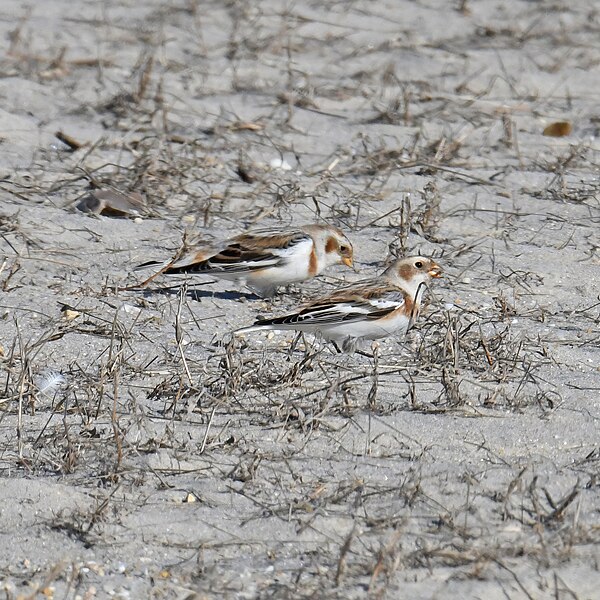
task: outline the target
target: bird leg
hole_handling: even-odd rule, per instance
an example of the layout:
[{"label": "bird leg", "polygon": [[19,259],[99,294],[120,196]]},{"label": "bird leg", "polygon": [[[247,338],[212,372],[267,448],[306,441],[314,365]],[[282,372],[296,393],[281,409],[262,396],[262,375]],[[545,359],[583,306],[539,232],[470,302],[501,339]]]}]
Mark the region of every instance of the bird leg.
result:
[{"label": "bird leg", "polygon": [[357,340],[358,342],[357,338],[352,337],[348,336],[344,340],[342,344],[342,348],[344,352],[351,354],[355,352],[356,352]]}]

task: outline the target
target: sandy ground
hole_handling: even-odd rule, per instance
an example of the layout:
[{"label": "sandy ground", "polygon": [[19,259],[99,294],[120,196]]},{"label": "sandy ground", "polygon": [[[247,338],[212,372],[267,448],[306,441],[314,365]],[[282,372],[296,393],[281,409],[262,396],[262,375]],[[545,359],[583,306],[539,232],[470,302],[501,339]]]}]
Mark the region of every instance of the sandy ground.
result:
[{"label": "sandy ground", "polygon": [[[7,598],[383,598],[600,599],[600,143],[600,12],[596,1],[366,1],[312,2],[50,0],[30,3],[6,0],[0,4],[0,579]],[[446,268],[447,278],[432,289],[422,319],[407,339],[386,339],[377,359],[366,354],[340,355],[310,335],[293,346],[293,335],[254,333],[233,341],[229,332],[263,314],[277,314],[342,282],[378,272],[392,256],[415,252],[433,255]],[[340,268],[267,302],[238,287],[206,278],[159,278],[144,290],[118,290],[149,275],[131,270],[138,262],[170,258],[187,235],[219,238],[253,227],[322,220],[344,227],[355,244],[358,273]],[[148,209],[137,219],[82,214],[75,206],[95,188],[143,193]],[[561,120],[573,125],[567,137],[543,136],[544,128]],[[73,139],[71,146],[55,137],[59,131]]]}]

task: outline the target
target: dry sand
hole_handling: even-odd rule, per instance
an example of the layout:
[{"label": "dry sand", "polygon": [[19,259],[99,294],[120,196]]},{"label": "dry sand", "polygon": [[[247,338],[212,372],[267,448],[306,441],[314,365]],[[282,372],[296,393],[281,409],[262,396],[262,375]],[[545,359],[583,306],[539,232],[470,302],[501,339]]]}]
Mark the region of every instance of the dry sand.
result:
[{"label": "dry sand", "polygon": [[[0,376],[0,578],[7,597],[102,598],[600,598],[600,177],[600,13],[597,1],[388,1],[264,2],[3,0],[0,9]],[[382,342],[378,360],[363,354],[339,355],[309,336],[292,347],[293,335],[254,333],[232,342],[229,332],[263,314],[277,313],[358,274],[339,268],[268,303],[211,278],[159,278],[144,290],[118,291],[142,278],[131,270],[139,262],[170,257],[184,235],[219,238],[252,227],[298,223],[325,219],[346,229],[354,242],[360,275],[373,274],[393,255],[416,251],[436,256],[448,274],[432,291],[423,317],[408,338]],[[93,187],[145,194],[149,211],[140,219],[83,215],[75,206]],[[569,121],[573,131],[562,138],[541,135],[555,121]],[[54,136],[59,130],[83,146],[71,148]]]}]

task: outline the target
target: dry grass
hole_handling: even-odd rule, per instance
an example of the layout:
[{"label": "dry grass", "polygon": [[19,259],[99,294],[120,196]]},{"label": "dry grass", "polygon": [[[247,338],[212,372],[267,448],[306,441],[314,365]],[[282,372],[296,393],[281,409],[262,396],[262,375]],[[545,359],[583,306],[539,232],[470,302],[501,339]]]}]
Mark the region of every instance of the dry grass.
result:
[{"label": "dry grass", "polygon": [[[155,583],[155,597],[394,598],[405,585],[431,595],[430,574],[468,595],[497,591],[509,597],[585,597],[559,569],[577,565],[594,572],[600,528],[597,518],[598,453],[595,438],[569,424],[583,413],[594,423],[596,404],[581,401],[597,391],[598,298],[587,296],[594,285],[580,275],[597,268],[599,247],[598,150],[579,122],[577,142],[560,144],[541,137],[541,120],[556,113],[588,115],[587,98],[538,93],[516,67],[520,55],[544,87],[542,74],[570,72],[576,59],[595,69],[588,45],[592,27],[579,10],[519,5],[520,19],[492,19],[461,32],[452,19],[478,10],[467,1],[447,9],[448,35],[428,12],[437,38],[422,42],[409,31],[382,34],[379,8],[346,1],[332,5],[330,15],[308,1],[286,8],[234,0],[209,9],[195,1],[138,7],[120,24],[109,10],[89,21],[61,16],[62,28],[79,27],[89,41],[97,27],[127,40],[121,50],[100,43],[98,56],[83,55],[44,37],[35,47],[28,43],[40,26],[33,8],[12,19],[8,52],[0,62],[3,76],[20,77],[59,95],[64,86],[73,91],[56,138],[32,151],[29,164],[0,179],[0,195],[8,200],[0,215],[0,429],[0,472],[5,479],[65,486],[73,502],[53,498],[33,516],[24,508],[8,525],[65,550],[65,556],[33,556],[17,566],[0,553],[0,574],[8,597],[88,597],[103,581],[115,595],[123,585],[142,598]],[[267,305],[201,281],[172,286],[157,278],[146,291],[127,289],[129,268],[142,255],[169,256],[189,232],[231,233],[245,227],[324,219],[348,230],[355,241],[361,271],[374,272],[389,258],[417,251],[433,255],[447,268],[447,282],[432,291],[420,322],[405,340],[390,339],[349,356],[310,336],[231,337],[230,330],[260,311],[280,311],[340,281],[336,273]],[[74,205],[97,189],[144,193],[149,207],[144,223],[83,217]],[[80,79],[99,89],[95,102],[77,101]],[[547,12],[572,16],[572,26],[545,27]],[[422,76],[405,75],[399,64],[421,57]],[[562,454],[551,446],[563,428],[569,441]],[[47,389],[39,383],[52,370],[64,379]],[[580,278],[573,283],[546,262],[562,266]]]}]

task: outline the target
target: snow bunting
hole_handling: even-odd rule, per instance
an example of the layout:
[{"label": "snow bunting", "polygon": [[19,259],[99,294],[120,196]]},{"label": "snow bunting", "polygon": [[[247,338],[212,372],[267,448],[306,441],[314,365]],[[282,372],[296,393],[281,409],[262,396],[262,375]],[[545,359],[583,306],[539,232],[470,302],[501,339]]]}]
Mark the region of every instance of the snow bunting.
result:
[{"label": "snow bunting", "polygon": [[361,339],[373,340],[385,337],[397,332],[404,334],[412,326],[418,315],[425,286],[430,279],[441,277],[442,269],[431,259],[419,256],[414,256],[397,260],[378,277],[359,281],[343,287],[329,295],[306,304],[295,312],[279,317],[258,320],[251,326],[237,330],[235,334],[264,329],[275,329],[320,332],[325,339],[342,342],[344,351],[354,351],[357,341]]},{"label": "snow bunting", "polygon": [[[293,229],[269,229],[246,232],[213,247],[194,247],[186,249],[172,260],[162,264],[159,271],[140,285],[144,286],[160,274],[197,273],[209,275],[229,280],[240,280],[262,297],[272,296],[280,286],[307,280],[317,275],[330,266],[337,264],[353,265],[353,246],[341,230],[330,225],[310,224]],[[139,266],[144,267],[160,264],[153,262]]]}]

